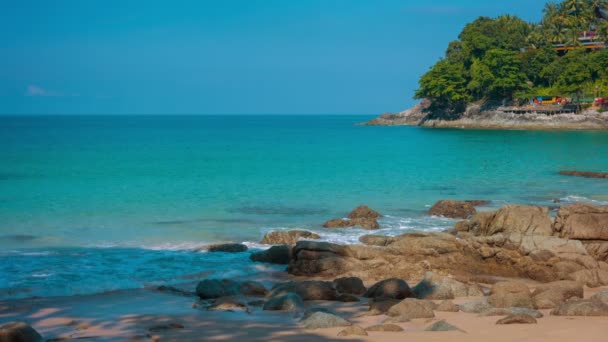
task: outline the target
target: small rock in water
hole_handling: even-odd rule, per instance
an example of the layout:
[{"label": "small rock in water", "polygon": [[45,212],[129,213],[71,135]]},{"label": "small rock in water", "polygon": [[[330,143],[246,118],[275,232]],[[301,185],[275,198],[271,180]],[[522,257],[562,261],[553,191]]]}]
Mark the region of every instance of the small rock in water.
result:
[{"label": "small rock in water", "polygon": [[574,176],[590,178],[608,178],[608,172],[595,172],[575,171],[560,171],[559,174],[561,175]]},{"label": "small rock in water", "polygon": [[511,324],[536,324],[537,320],[533,317],[529,315],[525,314],[512,314],[497,321],[496,324],[500,325]]},{"label": "small rock in water", "polygon": [[368,334],[365,329],[357,325],[353,325],[346,328],[338,333],[338,336],[342,336],[341,337],[354,335],[359,336],[368,336]]},{"label": "small rock in water", "polygon": [[476,210],[472,204],[465,201],[449,200],[442,200],[435,203],[431,208],[428,213],[429,215],[434,216],[440,216],[450,218],[458,218],[465,219],[475,214]]},{"label": "small rock in water", "polygon": [[286,265],[290,263],[291,257],[291,247],[287,245],[277,245],[271,247],[267,250],[256,252],[250,255],[250,259],[253,261],[260,262],[276,264],[281,264]]},{"label": "small rock in water", "polygon": [[381,217],[382,215],[376,211],[364,205],[361,205],[354,209],[348,214],[348,218],[353,219],[359,219],[363,218],[370,219],[376,219]]},{"label": "small rock in water", "polygon": [[340,317],[335,315],[323,312],[315,312],[306,319],[302,320],[302,324],[305,329],[313,329],[330,328],[344,326],[349,326],[353,324]]},{"label": "small rock in water", "polygon": [[216,252],[237,253],[247,251],[248,247],[246,245],[238,243],[228,243],[226,244],[218,244],[212,245],[207,248],[208,252]]},{"label": "small rock in water", "polygon": [[232,311],[232,312],[236,311],[249,312],[249,309],[246,304],[238,300],[231,298],[220,298],[210,305],[206,310],[213,311]]},{"label": "small rock in water", "polygon": [[426,328],[425,327],[425,331],[456,331],[465,332],[465,331],[445,321],[446,320],[442,320],[432,324]]},{"label": "small rock in water", "polygon": [[319,235],[308,231],[298,230],[291,230],[289,231],[275,231],[267,233],[263,238],[260,243],[264,244],[281,245],[291,245],[295,244],[298,240],[303,239],[320,239]]},{"label": "small rock in water", "polygon": [[42,342],[43,340],[42,336],[34,329],[28,324],[24,322],[10,322],[4,324],[0,326],[0,341],[5,342]]},{"label": "small rock in water", "polygon": [[345,302],[359,302],[360,300],[357,296],[350,294],[341,294],[337,296],[336,301]]},{"label": "small rock in water", "polygon": [[369,327],[365,329],[366,331],[387,332],[400,332],[405,330],[401,327],[395,324],[380,324],[378,325],[374,325]]}]

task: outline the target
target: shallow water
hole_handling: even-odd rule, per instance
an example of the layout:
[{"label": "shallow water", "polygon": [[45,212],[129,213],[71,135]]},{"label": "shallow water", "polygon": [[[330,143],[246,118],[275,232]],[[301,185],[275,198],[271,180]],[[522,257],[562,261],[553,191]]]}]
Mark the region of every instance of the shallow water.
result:
[{"label": "shallow water", "polygon": [[[254,245],[267,230],[301,228],[318,231],[327,241],[356,242],[363,230],[323,230],[319,224],[330,218],[344,216],[351,208],[364,203],[384,213],[381,233],[394,235],[409,230],[442,230],[455,221],[424,216],[424,212],[438,199],[448,198],[493,200],[486,210],[511,202],[553,205],[553,199],[608,204],[608,181],[561,176],[556,173],[563,168],[590,171],[608,171],[608,132],[574,132],[439,130],[411,127],[365,127],[353,125],[369,118],[357,116],[53,116],[0,117],[0,297],[88,293],[177,280],[181,275],[205,272],[211,276],[222,276],[226,271],[255,272],[255,265],[242,257],[230,257],[192,252],[193,248],[217,241],[246,241]],[[27,294],[5,294],[10,289]],[[158,254],[169,261],[156,262]]]}]

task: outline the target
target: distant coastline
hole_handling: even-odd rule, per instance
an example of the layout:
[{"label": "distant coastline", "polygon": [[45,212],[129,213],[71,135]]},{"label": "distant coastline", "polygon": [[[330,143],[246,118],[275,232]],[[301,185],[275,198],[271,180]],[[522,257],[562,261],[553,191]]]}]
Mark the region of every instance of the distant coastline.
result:
[{"label": "distant coastline", "polygon": [[543,130],[608,130],[608,112],[599,113],[593,109],[577,114],[572,113],[554,114],[550,115],[536,112],[524,113],[519,114],[501,110],[500,106],[487,108],[482,104],[472,104],[468,105],[465,112],[456,119],[442,118],[442,113],[433,112],[430,108],[431,102],[425,99],[410,109],[396,113],[386,113],[362,124],[368,126],[417,126],[439,128],[484,129]]}]

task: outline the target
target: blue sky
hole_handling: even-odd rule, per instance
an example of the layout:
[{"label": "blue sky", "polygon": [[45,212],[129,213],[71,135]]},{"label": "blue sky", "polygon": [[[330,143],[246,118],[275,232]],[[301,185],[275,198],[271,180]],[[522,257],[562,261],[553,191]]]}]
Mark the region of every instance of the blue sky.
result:
[{"label": "blue sky", "polygon": [[474,1],[458,0],[399,1],[395,0],[236,0],[198,1],[110,0],[38,1],[3,1],[0,12],[0,114],[374,114],[405,109],[415,103],[412,98],[418,79],[444,52],[448,42],[455,39],[465,23],[479,16],[514,14],[530,21],[539,21],[545,0]]}]

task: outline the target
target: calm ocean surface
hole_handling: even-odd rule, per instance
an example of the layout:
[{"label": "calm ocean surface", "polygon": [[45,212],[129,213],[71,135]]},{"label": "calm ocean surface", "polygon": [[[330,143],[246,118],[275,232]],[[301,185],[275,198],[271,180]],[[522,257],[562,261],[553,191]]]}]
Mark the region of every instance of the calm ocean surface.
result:
[{"label": "calm ocean surface", "polygon": [[179,281],[198,273],[213,277],[254,275],[264,269],[248,261],[248,254],[232,255],[192,252],[197,247],[220,241],[248,242],[253,249],[263,247],[255,244],[268,230],[302,228],[317,231],[329,242],[354,242],[366,232],[358,229],[327,231],[319,227],[326,219],[341,217],[358,204],[366,204],[384,214],[379,233],[394,235],[410,230],[440,230],[452,225],[455,221],[424,216],[425,210],[437,200],[448,198],[493,200],[483,211],[511,202],[553,205],[553,199],[608,204],[608,181],[556,175],[559,170],[608,171],[608,132],[568,132],[440,130],[411,127],[366,127],[354,125],[370,118],[360,116],[35,116],[29,117],[0,117],[0,299],[7,298],[90,293]]}]

